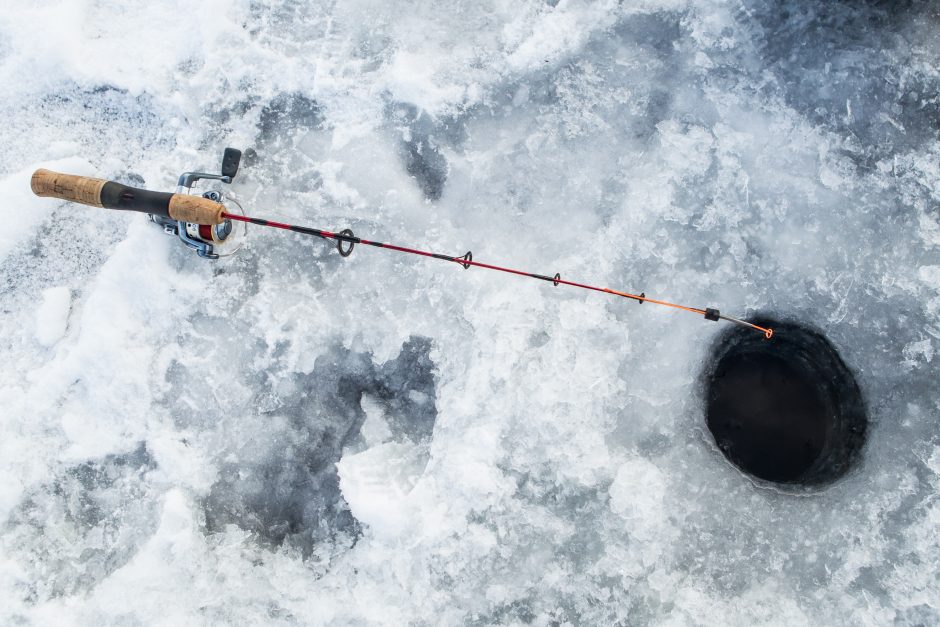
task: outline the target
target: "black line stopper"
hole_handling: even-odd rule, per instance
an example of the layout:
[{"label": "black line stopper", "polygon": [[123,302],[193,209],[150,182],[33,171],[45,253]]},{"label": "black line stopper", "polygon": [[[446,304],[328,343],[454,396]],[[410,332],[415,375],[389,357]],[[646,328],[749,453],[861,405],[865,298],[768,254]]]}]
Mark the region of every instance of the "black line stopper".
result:
[{"label": "black line stopper", "polygon": [[714,321],[718,321],[720,318],[720,310],[711,308],[706,308],[704,316],[706,320]]},{"label": "black line stopper", "polygon": [[[337,239],[336,245],[338,251],[342,257],[348,257],[353,251],[355,243],[351,241],[345,240],[348,245],[348,248],[344,250],[343,245],[345,239]],[[350,238],[354,237],[354,233],[348,228],[341,231],[338,235]]]}]

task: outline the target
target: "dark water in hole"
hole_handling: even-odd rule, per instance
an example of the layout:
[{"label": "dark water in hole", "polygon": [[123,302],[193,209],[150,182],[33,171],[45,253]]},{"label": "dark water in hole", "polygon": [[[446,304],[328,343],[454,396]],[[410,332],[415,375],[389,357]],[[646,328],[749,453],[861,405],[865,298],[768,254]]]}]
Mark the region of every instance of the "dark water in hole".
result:
[{"label": "dark water in hole", "polygon": [[768,340],[748,329],[732,329],[721,336],[715,344],[705,376],[706,394],[706,423],[718,447],[731,462],[744,471],[760,479],[783,484],[820,485],[836,480],[852,467],[862,450],[867,429],[867,410],[855,377],[826,337],[817,331],[795,323],[763,318],[753,320],[756,324],[775,328],[774,339]]}]

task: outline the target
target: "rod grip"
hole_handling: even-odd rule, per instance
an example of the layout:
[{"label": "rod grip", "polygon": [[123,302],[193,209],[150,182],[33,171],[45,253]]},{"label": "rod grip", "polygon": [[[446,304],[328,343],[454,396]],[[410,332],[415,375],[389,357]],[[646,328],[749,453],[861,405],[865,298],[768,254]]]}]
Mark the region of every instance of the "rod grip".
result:
[{"label": "rod grip", "polygon": [[37,196],[58,198],[87,205],[112,209],[142,212],[191,223],[213,225],[222,223],[224,206],[220,203],[199,196],[151,191],[127,186],[117,182],[94,178],[60,173],[40,168],[31,177],[31,189]]},{"label": "rod grip", "polygon": [[101,190],[107,182],[102,179],[59,173],[44,169],[37,169],[31,177],[31,189],[37,196],[46,197],[52,197],[97,207],[103,207],[101,200]]}]

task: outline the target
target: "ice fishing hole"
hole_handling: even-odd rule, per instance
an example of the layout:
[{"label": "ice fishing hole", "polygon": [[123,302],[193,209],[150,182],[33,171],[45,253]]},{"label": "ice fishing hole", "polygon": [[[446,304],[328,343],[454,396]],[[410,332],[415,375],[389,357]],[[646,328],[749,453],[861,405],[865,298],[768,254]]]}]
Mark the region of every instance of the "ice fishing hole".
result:
[{"label": "ice fishing hole", "polygon": [[720,336],[713,347],[704,374],[706,423],[718,447],[728,460],[743,471],[761,480],[798,486],[821,486],[840,478],[854,465],[864,445],[868,422],[865,403],[855,377],[823,333],[796,323],[763,317],[749,320],[758,326],[775,328],[772,341],[746,328],[732,328]]}]

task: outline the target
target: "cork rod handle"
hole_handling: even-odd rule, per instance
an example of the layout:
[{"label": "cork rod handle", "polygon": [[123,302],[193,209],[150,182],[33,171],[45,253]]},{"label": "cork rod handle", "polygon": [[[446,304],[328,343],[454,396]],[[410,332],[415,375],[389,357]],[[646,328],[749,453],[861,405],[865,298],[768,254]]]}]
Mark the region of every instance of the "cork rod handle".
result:
[{"label": "cork rod handle", "polygon": [[101,190],[107,182],[102,179],[59,173],[44,169],[37,169],[31,177],[31,189],[37,196],[46,197],[52,197],[97,207],[103,207],[101,200]]},{"label": "cork rod handle", "polygon": [[113,181],[55,172],[39,168],[32,174],[31,187],[36,196],[52,197],[96,207],[143,212],[191,223],[211,225],[223,223],[223,204],[198,196],[157,192],[130,187]]}]

